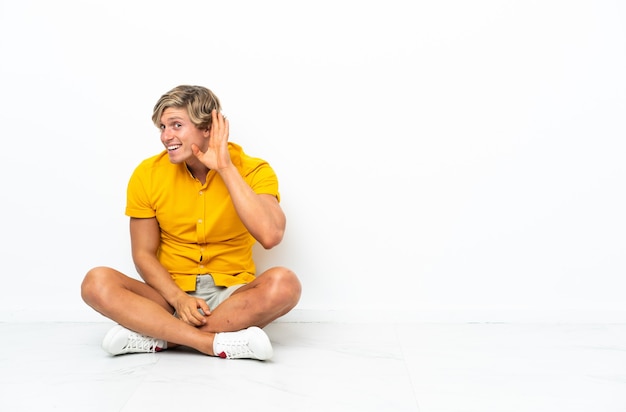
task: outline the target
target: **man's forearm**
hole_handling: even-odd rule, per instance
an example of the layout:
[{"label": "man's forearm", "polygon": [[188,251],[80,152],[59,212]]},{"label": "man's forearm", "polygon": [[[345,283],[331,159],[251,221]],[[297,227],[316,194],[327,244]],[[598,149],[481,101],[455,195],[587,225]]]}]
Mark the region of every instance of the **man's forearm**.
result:
[{"label": "man's forearm", "polygon": [[175,301],[184,293],[176,283],[174,282],[169,273],[160,263],[156,258],[145,258],[143,259],[136,259],[135,265],[138,272],[144,281],[158,292],[171,306],[175,306]]}]

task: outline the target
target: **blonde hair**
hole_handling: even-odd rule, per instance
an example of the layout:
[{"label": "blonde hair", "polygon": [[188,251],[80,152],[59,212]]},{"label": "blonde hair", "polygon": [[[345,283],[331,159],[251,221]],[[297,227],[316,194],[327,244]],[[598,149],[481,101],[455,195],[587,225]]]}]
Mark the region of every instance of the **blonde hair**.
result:
[{"label": "blonde hair", "polygon": [[213,109],[221,112],[221,106],[218,98],[212,91],[202,86],[180,85],[162,95],[155,105],[153,111],[152,120],[156,127],[160,128],[160,120],[165,109],[170,108],[185,108],[192,123],[199,129],[207,129],[211,127],[212,120],[211,113]]}]

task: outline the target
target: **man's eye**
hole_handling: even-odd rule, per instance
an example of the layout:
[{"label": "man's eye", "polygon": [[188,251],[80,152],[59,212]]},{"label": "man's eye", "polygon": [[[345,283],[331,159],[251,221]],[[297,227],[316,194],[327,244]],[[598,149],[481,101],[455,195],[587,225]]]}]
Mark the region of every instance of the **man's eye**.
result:
[{"label": "man's eye", "polygon": [[180,123],[175,123],[175,127],[178,128],[182,127],[182,124]]},{"label": "man's eye", "polygon": [[162,130],[166,129],[165,128],[165,125],[161,125],[158,127]]}]

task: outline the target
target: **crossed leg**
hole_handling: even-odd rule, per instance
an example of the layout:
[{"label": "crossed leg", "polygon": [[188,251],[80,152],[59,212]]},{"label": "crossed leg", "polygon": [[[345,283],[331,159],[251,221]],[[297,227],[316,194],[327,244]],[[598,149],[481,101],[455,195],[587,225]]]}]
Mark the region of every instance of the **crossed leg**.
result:
[{"label": "crossed leg", "polygon": [[87,273],[81,286],[81,294],[84,301],[94,309],[106,317],[135,332],[167,341],[169,345],[185,345],[205,354],[215,356],[213,349],[213,341],[216,333],[236,331],[253,326],[264,327],[293,308],[299,300],[301,292],[300,282],[293,272],[283,267],[274,267],[261,274],[252,282],[238,289],[208,316],[206,324],[198,328],[188,324],[172,316],[174,310],[157,291],[145,283],[129,277],[114,269],[106,267],[96,267]]}]

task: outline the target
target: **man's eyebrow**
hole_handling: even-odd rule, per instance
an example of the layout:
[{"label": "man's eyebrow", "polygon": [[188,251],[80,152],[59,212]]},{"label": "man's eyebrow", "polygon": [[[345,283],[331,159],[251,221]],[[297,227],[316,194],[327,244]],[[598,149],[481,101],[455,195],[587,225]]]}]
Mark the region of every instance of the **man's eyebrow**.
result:
[{"label": "man's eyebrow", "polygon": [[183,121],[185,120],[181,117],[175,116],[171,116],[173,117],[169,117],[166,119],[165,120],[166,123],[170,123],[176,121]]}]

